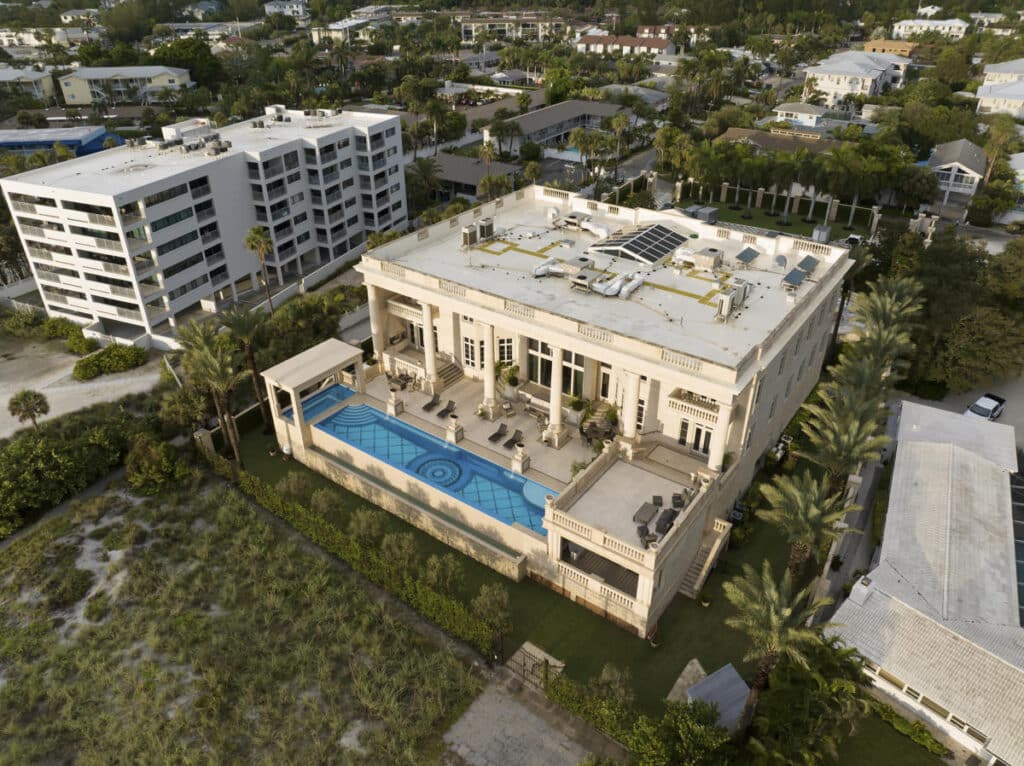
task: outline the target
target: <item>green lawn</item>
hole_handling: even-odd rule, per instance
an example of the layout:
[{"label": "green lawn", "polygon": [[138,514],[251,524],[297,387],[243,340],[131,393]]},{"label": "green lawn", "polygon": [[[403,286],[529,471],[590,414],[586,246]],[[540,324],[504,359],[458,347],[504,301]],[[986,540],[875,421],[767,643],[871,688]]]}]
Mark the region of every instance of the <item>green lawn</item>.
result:
[{"label": "green lawn", "polygon": [[[780,224],[780,216],[773,217],[769,215],[771,204],[771,195],[765,195],[761,209],[753,208],[748,212],[746,207],[747,195],[744,191],[740,196],[741,210],[734,210],[730,207],[733,203],[733,195],[730,194],[728,203],[715,202],[711,204],[719,210],[718,219],[723,222],[759,227],[804,236],[811,236],[815,225],[822,222],[827,206],[821,201],[815,208],[815,223],[807,223],[804,218],[809,209],[809,202],[803,201],[799,215],[790,215],[790,225],[784,226]],[[853,230],[847,232],[845,228],[849,213],[849,206],[840,205],[836,221],[831,224],[831,235],[833,239],[844,238],[850,234],[867,235],[870,213],[859,209],[855,217]],[[694,199],[683,198],[678,204],[679,207],[686,207],[692,204],[708,204]],[[781,213],[785,199],[780,197],[776,210]]]},{"label": "green lawn", "polygon": [[848,737],[840,748],[838,766],[941,766],[947,762],[932,754],[905,736],[899,733],[879,717],[872,715],[858,723],[858,732],[856,736]]}]

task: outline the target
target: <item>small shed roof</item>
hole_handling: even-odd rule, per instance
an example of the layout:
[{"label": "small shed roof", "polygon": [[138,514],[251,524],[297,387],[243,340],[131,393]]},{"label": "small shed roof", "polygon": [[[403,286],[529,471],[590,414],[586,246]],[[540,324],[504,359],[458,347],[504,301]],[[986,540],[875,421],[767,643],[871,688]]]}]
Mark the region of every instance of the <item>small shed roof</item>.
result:
[{"label": "small shed roof", "polygon": [[731,663],[720,668],[689,688],[687,694],[688,701],[700,700],[717,705],[720,725],[731,731],[735,731],[740,719],[750,689]]},{"label": "small shed roof", "polygon": [[330,338],[262,372],[264,378],[282,388],[300,390],[321,380],[332,373],[361,361],[363,353],[361,349],[334,338]]}]

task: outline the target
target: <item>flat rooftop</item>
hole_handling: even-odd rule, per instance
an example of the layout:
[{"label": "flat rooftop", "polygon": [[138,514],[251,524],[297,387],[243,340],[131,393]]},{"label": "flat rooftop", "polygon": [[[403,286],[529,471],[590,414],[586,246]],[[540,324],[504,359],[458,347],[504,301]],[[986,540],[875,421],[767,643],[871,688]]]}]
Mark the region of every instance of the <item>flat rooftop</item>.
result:
[{"label": "flat rooftop", "polygon": [[[195,168],[217,163],[240,153],[255,155],[299,139],[313,142],[344,127],[371,127],[391,119],[392,115],[340,110],[334,117],[293,117],[290,122],[274,122],[271,117],[261,116],[218,128],[212,128],[223,141],[229,141],[232,145],[226,152],[210,157],[204,149],[183,153],[180,147],[162,149],[150,144],[135,146],[126,145],[19,174],[4,180],[52,188],[116,196]],[[265,127],[252,127],[256,121],[262,121]],[[195,124],[200,125],[204,120],[196,119]]]},{"label": "flat rooftop", "polygon": [[85,142],[99,135],[106,134],[105,126],[84,126],[61,128],[48,128],[6,129],[0,130],[0,143],[44,142]]},{"label": "flat rooftop", "polygon": [[[590,231],[561,228],[548,221],[549,211],[557,207],[563,215],[570,211],[564,201],[543,198],[540,186],[517,201],[515,193],[504,197],[494,216],[495,238],[465,249],[461,245],[461,227],[435,226],[429,238],[420,241],[415,233],[365,253],[363,259],[388,261],[412,270],[621,335],[736,369],[750,351],[765,341],[799,309],[823,279],[839,281],[836,267],[843,271],[846,249],[836,246],[825,255],[814,255],[819,263],[795,290],[782,283],[810,253],[794,249],[800,240],[789,236],[769,237],[762,229],[756,245],[745,244],[735,231],[728,241],[716,235],[729,225],[703,223],[676,211],[638,211],[642,226],[659,224],[695,253],[713,248],[722,256],[717,272],[674,265],[670,254],[651,265],[622,255],[593,251],[602,237]],[[533,271],[551,257],[564,264],[584,256],[591,259],[589,267],[601,280],[642,275],[644,282],[627,297],[609,297],[574,286],[571,276],[535,276]],[[737,285],[741,279],[750,287],[746,302],[725,321],[717,319],[719,294]],[[588,211],[589,224],[613,234],[635,226],[621,216],[608,216],[602,210]],[[783,249],[781,255],[767,253],[767,244]],[[576,199],[581,208],[587,201]]]}]

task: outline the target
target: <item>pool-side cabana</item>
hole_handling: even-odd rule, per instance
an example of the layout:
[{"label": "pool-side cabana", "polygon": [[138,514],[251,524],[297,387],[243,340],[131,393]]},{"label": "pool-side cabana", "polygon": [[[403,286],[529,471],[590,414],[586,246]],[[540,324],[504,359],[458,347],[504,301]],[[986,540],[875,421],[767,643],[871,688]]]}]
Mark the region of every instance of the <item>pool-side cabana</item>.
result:
[{"label": "pool-side cabana", "polygon": [[[310,425],[304,415],[302,404],[302,397],[331,384],[344,384],[361,393],[365,391],[365,380],[362,361],[363,353],[362,349],[333,338],[321,343],[264,371],[262,375],[266,382],[275,428],[278,432],[279,441],[290,447],[296,438],[304,448],[310,444]],[[291,400],[291,423],[287,416],[283,416],[278,396],[280,392],[286,392]]]}]

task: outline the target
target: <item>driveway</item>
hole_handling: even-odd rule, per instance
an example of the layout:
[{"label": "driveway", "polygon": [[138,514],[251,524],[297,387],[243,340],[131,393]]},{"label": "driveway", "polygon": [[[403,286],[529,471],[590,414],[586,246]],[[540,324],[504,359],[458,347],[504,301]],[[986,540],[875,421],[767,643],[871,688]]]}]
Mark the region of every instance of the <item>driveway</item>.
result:
[{"label": "driveway", "polygon": [[900,393],[899,397],[930,406],[961,413],[980,396],[988,392],[1004,397],[1007,401],[1004,413],[997,422],[1014,427],[1017,447],[1024,450],[1024,377],[1014,380],[987,384],[961,394],[950,394],[940,402],[925,400]]},{"label": "driveway", "polygon": [[127,372],[102,376],[90,381],[75,381],[71,374],[78,357],[61,350],[62,341],[42,342],[3,337],[0,341],[0,438],[4,438],[29,424],[22,424],[9,414],[7,403],[16,392],[26,388],[42,392],[47,398],[50,408],[45,420],[100,402],[113,401],[125,395],[149,390],[159,381],[161,358],[157,353],[145,366]]}]

